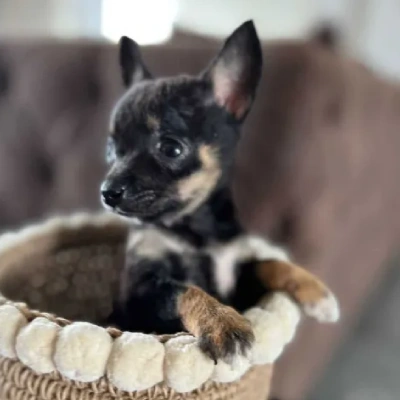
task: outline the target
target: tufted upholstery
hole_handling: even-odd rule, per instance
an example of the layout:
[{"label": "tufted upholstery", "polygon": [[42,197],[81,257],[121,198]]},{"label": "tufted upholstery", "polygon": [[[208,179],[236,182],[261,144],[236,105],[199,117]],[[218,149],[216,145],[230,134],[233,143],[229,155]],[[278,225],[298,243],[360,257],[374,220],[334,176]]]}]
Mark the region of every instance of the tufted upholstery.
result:
[{"label": "tufted upholstery", "polygon": [[[286,42],[266,44],[264,76],[257,101],[246,125],[245,133],[238,152],[238,166],[235,189],[241,214],[248,225],[287,244],[296,257],[324,278],[336,291],[343,306],[344,317],[340,326],[324,328],[310,323],[305,325],[296,343],[287,353],[275,374],[274,393],[283,399],[302,400],[344,334],[351,326],[364,300],[384,270],[384,263],[395,251],[400,239],[400,220],[396,213],[400,208],[400,188],[398,184],[400,136],[400,90],[394,85],[381,81],[364,68],[314,44]],[[99,43],[79,42],[25,42],[0,42],[0,230],[6,229],[55,212],[86,208],[98,209],[98,186],[104,171],[103,150],[110,107],[121,90],[114,46]],[[203,67],[214,52],[212,41],[196,42],[187,39],[163,46],[145,48],[144,56],[155,73],[170,74],[180,71],[197,72]]]}]

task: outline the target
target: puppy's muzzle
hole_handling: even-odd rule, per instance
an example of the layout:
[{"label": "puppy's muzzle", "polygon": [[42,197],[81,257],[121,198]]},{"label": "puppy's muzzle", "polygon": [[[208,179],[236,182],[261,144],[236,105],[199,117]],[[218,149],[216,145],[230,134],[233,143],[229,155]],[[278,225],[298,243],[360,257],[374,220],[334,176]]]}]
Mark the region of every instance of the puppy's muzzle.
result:
[{"label": "puppy's muzzle", "polygon": [[119,205],[121,201],[123,195],[123,191],[121,190],[106,190],[101,192],[102,198],[105,204],[111,207],[115,207]]},{"label": "puppy's muzzle", "polygon": [[110,207],[114,208],[120,204],[123,198],[124,190],[123,188],[102,188],[101,191],[101,195],[103,203]]}]

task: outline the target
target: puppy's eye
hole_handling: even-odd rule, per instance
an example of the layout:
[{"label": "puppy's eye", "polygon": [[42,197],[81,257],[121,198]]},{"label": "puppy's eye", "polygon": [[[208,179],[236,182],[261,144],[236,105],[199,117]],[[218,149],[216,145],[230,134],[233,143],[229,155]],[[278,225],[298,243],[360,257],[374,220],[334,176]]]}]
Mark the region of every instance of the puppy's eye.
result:
[{"label": "puppy's eye", "polygon": [[157,148],[160,153],[164,156],[168,158],[177,158],[182,155],[184,149],[183,148],[182,144],[175,140],[170,138],[164,138],[158,143]]}]

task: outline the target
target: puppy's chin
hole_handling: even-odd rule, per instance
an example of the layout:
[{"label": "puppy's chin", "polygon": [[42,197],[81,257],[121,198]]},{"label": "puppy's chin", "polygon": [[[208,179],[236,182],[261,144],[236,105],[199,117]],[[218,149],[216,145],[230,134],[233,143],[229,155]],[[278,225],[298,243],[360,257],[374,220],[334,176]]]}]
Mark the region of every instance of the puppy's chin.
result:
[{"label": "puppy's chin", "polygon": [[130,225],[135,226],[140,226],[144,224],[144,221],[136,217],[128,216],[121,214],[117,213],[118,216],[128,222]]},{"label": "puppy's chin", "polygon": [[183,205],[176,201],[169,198],[165,198],[146,206],[137,203],[134,205],[118,206],[110,210],[132,223],[136,224],[149,223],[160,223],[169,218],[169,216],[179,214],[180,210],[182,209]]}]

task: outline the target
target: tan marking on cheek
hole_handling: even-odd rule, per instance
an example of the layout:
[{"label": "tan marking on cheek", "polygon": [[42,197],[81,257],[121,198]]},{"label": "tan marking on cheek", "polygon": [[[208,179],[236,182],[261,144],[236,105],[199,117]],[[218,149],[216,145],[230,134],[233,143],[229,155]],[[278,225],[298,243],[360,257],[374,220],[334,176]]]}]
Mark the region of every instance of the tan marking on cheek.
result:
[{"label": "tan marking on cheek", "polygon": [[188,201],[197,205],[201,204],[214,188],[221,174],[221,172],[215,149],[208,145],[202,145],[199,150],[199,158],[202,164],[201,169],[190,176],[180,181],[178,185],[178,190],[179,196],[182,201]]},{"label": "tan marking on cheek", "polygon": [[160,126],[160,120],[154,116],[152,115],[148,115],[147,118],[146,124],[149,130],[153,131],[155,130],[159,130]]}]

